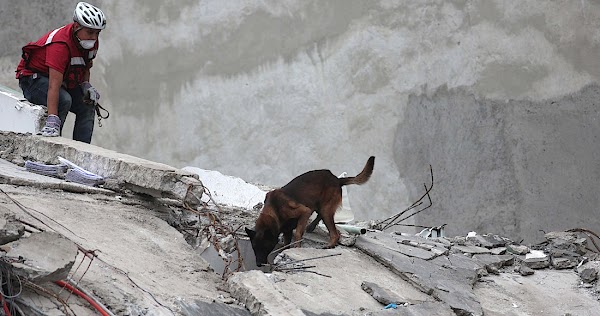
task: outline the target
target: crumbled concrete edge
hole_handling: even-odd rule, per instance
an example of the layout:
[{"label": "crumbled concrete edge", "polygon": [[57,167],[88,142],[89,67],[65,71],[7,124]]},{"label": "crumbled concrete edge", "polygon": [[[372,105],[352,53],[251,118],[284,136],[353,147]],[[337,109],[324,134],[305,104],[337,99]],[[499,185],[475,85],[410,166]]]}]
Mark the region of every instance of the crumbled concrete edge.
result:
[{"label": "crumbled concrete edge", "polygon": [[306,315],[294,304],[277,291],[266,274],[260,271],[254,270],[241,273],[237,273],[230,277],[227,284],[231,296],[242,302],[253,316],[279,315],[304,316]]},{"label": "crumbled concrete edge", "polygon": [[159,198],[169,198],[183,200],[191,204],[197,204],[203,193],[204,187],[196,174],[166,165],[119,153],[92,145],[60,137],[51,138],[11,132],[0,132],[0,158],[7,160],[22,166],[26,160],[30,160],[47,164],[57,164],[59,156],[64,158],[91,172],[101,175],[107,179],[106,189],[118,191],[130,190],[134,192],[146,194]]},{"label": "crumbled concrete edge", "polygon": [[32,234],[28,237],[13,241],[2,246],[2,248],[5,252],[2,256],[0,262],[9,267],[12,273],[23,279],[39,284],[66,279],[70,270],[74,264],[78,250],[77,245],[60,234],[51,232],[41,232]]}]

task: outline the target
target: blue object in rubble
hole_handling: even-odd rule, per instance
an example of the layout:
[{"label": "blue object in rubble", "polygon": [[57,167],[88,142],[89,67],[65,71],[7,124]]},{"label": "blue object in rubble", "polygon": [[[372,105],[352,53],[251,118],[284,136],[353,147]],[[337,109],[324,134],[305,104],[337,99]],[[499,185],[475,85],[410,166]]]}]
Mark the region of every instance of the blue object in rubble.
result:
[{"label": "blue object in rubble", "polygon": [[385,309],[395,309],[397,308],[397,304],[393,303],[392,303],[388,304],[388,305],[383,308]]}]

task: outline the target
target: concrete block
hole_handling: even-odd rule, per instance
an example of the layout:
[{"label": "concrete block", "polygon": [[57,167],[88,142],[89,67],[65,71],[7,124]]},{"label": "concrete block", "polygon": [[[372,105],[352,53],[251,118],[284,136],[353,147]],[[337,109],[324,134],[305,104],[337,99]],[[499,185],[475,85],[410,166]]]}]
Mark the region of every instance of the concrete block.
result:
[{"label": "concrete block", "polygon": [[64,237],[56,233],[49,232],[33,233],[30,237],[20,239],[10,243],[2,248],[8,251],[4,256],[4,261],[9,262],[13,273],[32,282],[40,284],[46,282],[52,282],[57,280],[61,280],[66,278],[75,261],[78,249],[76,244]]},{"label": "concrete block", "polygon": [[35,134],[45,122],[45,113],[46,111],[42,106],[34,105],[24,99],[21,93],[0,85],[0,131],[10,131],[20,133],[28,133]]},{"label": "concrete block", "polygon": [[33,135],[19,134],[7,132],[0,132],[0,158],[17,163],[26,159],[48,164],[59,164],[58,156],[65,158],[83,168],[106,178],[108,183],[105,187],[115,190],[129,190],[161,198],[171,198],[181,200],[185,199],[192,204],[195,200],[190,193],[201,199],[203,191],[202,183],[196,174],[162,164],[109,150],[89,144],[61,137],[44,137]]},{"label": "concrete block", "polygon": [[254,315],[278,315],[305,316],[305,314],[290,301],[282,296],[280,292],[276,290],[273,284],[263,272],[255,270],[241,273],[237,273],[228,279],[228,283],[229,291],[233,297],[244,303],[247,309]]},{"label": "concrete block", "polygon": [[3,206],[0,206],[0,246],[19,239],[24,233],[25,229],[24,225],[17,221],[14,214],[9,210]]}]

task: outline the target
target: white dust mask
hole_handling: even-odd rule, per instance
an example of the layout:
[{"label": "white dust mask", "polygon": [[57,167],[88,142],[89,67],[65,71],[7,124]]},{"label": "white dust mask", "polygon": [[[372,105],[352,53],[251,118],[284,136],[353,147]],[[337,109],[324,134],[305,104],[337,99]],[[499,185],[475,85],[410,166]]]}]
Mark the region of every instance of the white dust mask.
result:
[{"label": "white dust mask", "polygon": [[88,50],[94,47],[96,40],[79,40],[79,42],[82,48]]}]

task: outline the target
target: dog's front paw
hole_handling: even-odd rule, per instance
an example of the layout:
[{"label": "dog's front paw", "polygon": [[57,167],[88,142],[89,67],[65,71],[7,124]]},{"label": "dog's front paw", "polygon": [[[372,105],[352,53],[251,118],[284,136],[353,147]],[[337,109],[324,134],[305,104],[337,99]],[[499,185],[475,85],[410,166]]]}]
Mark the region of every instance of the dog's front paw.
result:
[{"label": "dog's front paw", "polygon": [[336,245],[329,245],[329,244],[325,246],[321,249],[332,249],[336,247]]}]

